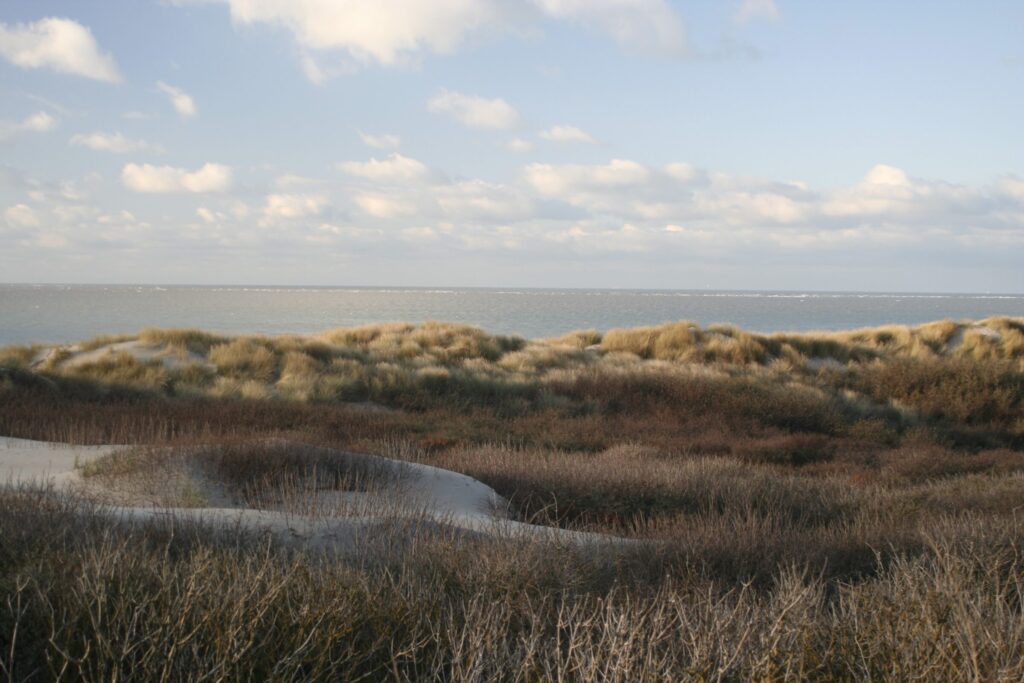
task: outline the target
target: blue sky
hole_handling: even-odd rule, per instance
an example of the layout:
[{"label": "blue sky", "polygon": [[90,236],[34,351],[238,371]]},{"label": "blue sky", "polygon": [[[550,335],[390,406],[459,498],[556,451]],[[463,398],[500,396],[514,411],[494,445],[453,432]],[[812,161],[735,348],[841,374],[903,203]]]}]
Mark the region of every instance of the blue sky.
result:
[{"label": "blue sky", "polygon": [[1024,292],[1024,45],[1024,4],[1017,2],[818,2],[790,0],[175,0],[49,1],[7,0],[0,6],[0,281],[43,282],[698,288]]}]

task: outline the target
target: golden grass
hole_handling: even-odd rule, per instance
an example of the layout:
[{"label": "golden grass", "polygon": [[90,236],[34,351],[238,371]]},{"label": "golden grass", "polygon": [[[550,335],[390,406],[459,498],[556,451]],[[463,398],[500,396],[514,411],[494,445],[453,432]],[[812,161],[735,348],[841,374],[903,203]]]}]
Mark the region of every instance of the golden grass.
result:
[{"label": "golden grass", "polygon": [[270,342],[261,339],[240,337],[225,343],[217,344],[211,347],[209,353],[209,361],[217,367],[218,372],[227,377],[242,379],[249,379],[269,383],[276,378],[278,367],[278,357]]},{"label": "golden grass", "polygon": [[122,342],[131,341],[137,338],[135,335],[122,334],[118,335],[108,335],[100,335],[78,343],[77,346],[83,351],[88,351]]},{"label": "golden grass", "polygon": [[550,346],[567,346],[575,348],[582,349],[600,344],[602,340],[602,334],[596,330],[592,329],[585,330],[575,330],[560,336],[552,337],[539,340],[542,344]]},{"label": "golden grass", "polygon": [[141,361],[126,352],[106,355],[92,362],[78,364],[64,371],[69,376],[89,379],[109,384],[142,387],[164,387],[168,381],[168,373],[161,360]]},{"label": "golden grass", "polygon": [[148,328],[141,331],[138,336],[139,341],[148,346],[169,346],[173,348],[205,356],[209,353],[213,346],[227,342],[226,337],[196,329],[184,328],[170,329]]},{"label": "golden grass", "polygon": [[[792,411],[798,403],[812,416],[835,410],[848,414],[844,421],[882,416],[908,425],[921,420],[948,419],[978,430],[986,425],[1017,434],[1024,433],[1020,388],[1024,365],[1024,322],[1006,317],[974,322],[939,321],[915,327],[891,326],[844,332],[760,335],[726,325],[697,326],[686,321],[645,328],[611,330],[601,338],[590,331],[574,332],[559,338],[531,341],[491,335],[469,326],[430,322],[419,325],[392,323],[337,330],[310,337],[221,337],[194,330],[144,330],[139,338],[151,348],[180,350],[186,366],[161,370],[155,362],[133,361],[124,354],[82,367],[67,361],[76,355],[69,347],[57,348],[35,372],[47,377],[66,377],[145,388],[167,395],[251,399],[284,399],[303,402],[372,402],[400,409],[486,409],[507,417],[554,409],[587,415],[600,405],[613,410],[654,410],[651,396],[683,394],[672,387],[715,384],[735,392],[767,414],[766,395]],[[26,360],[40,351],[33,347],[11,347],[2,351],[9,366],[27,371]],[[737,399],[722,391],[713,400],[735,404]],[[622,386],[619,400],[608,398],[614,385]],[[796,412],[787,427],[802,424]]]},{"label": "golden grass", "polygon": [[29,346],[10,346],[0,347],[0,368],[17,369],[24,369],[29,367],[42,347],[35,345]]}]

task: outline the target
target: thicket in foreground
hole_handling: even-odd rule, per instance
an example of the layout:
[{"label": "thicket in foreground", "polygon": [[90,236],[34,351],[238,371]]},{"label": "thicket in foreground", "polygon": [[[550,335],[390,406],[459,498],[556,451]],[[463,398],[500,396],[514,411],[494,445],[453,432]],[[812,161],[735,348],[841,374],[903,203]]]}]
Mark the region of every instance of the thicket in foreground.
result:
[{"label": "thicket in foreground", "polygon": [[973,516],[944,520],[929,531],[928,549],[914,557],[895,555],[875,577],[855,583],[834,583],[798,567],[781,567],[768,586],[726,585],[682,568],[656,576],[642,570],[658,557],[611,557],[549,546],[430,537],[397,560],[383,561],[369,547],[363,556],[343,559],[289,552],[257,538],[230,538],[195,526],[111,526],[109,518],[81,501],[38,489],[0,492],[0,592],[0,673],[11,680],[261,680],[528,681],[801,680],[1016,681],[1024,677],[1024,566],[1019,525],[1007,522],[992,524]]}]

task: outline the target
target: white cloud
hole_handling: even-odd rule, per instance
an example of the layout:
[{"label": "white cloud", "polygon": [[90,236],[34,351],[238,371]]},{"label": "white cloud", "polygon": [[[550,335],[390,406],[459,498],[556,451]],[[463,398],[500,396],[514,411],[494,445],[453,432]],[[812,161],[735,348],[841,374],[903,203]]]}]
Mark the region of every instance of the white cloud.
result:
[{"label": "white cloud", "polygon": [[184,117],[193,117],[198,114],[198,110],[193,98],[180,88],[170,85],[162,81],[158,81],[156,85],[159,90],[167,96],[173,107],[178,114]]},{"label": "white cloud", "polygon": [[[474,34],[507,32],[527,25],[536,18],[548,18],[581,24],[609,34],[621,45],[631,50],[678,54],[685,50],[685,31],[681,20],[666,0],[430,0],[274,0],[171,0],[176,4],[195,2],[219,2],[227,5],[234,23],[240,25],[267,24],[287,31],[297,43],[304,72],[316,83],[335,72],[350,70],[355,66],[369,64],[394,65],[414,62],[424,53],[452,54]],[[341,67],[321,64],[321,55],[343,55]]]},{"label": "white cloud", "polygon": [[465,180],[435,188],[433,192],[433,198],[442,217],[448,220],[460,222],[471,221],[502,222],[517,221],[532,218],[535,203],[526,193],[518,189],[499,184],[490,183],[480,180]]},{"label": "white cloud", "polygon": [[380,149],[397,149],[401,143],[400,137],[393,134],[377,134],[377,135],[360,132],[358,133],[363,143],[368,146]]},{"label": "white cloud", "polygon": [[385,183],[395,183],[418,182],[428,180],[433,174],[428,166],[417,160],[395,153],[386,159],[380,160],[373,158],[365,162],[358,162],[352,161],[339,163],[337,167],[347,174],[373,181]]},{"label": "white cloud", "polygon": [[524,153],[532,150],[534,147],[533,143],[526,139],[522,138],[513,138],[506,143],[506,148],[513,152],[520,153]]},{"label": "white cloud", "polygon": [[519,114],[508,102],[499,98],[490,99],[478,96],[465,94],[453,91],[443,90],[428,101],[428,108],[430,112],[449,115],[467,127],[486,129],[507,129],[515,127],[519,121]]},{"label": "white cloud", "polygon": [[123,167],[122,174],[122,182],[128,188],[134,191],[144,193],[173,193],[186,192],[195,193],[222,192],[230,187],[232,176],[231,170],[228,166],[212,163],[207,163],[197,170],[191,172],[184,169],[167,166],[142,165],[131,163]]},{"label": "white cloud", "polygon": [[295,194],[272,194],[267,197],[263,212],[266,219],[292,219],[318,215],[322,213],[327,205],[328,201],[325,195]]},{"label": "white cloud", "polygon": [[567,125],[556,125],[540,133],[540,137],[547,140],[564,143],[575,143],[594,144],[596,141],[592,136],[579,128]]},{"label": "white cloud", "polygon": [[4,213],[4,217],[7,223],[14,226],[26,228],[37,227],[40,225],[40,221],[35,211],[29,206],[25,204],[17,204],[6,209]]},{"label": "white cloud", "polygon": [[780,16],[779,11],[774,0],[742,0],[735,14],[735,20],[742,24],[758,19],[773,21],[777,20]]},{"label": "white cloud", "polygon": [[1024,201],[1024,179],[1013,176],[1007,176],[1000,181],[999,186],[1001,191],[1007,195]]},{"label": "white cloud", "polygon": [[[883,164],[867,170],[863,178],[840,189],[816,190],[803,183],[728,175],[680,162],[650,165],[633,160],[614,160],[598,164],[524,164],[521,174],[504,183],[472,178],[450,180],[424,163],[398,155],[340,165],[348,176],[319,180],[294,176],[272,177],[272,190],[249,207],[226,198],[207,198],[166,218],[150,245],[154,253],[186,242],[198,248],[222,249],[226,259],[241,245],[315,259],[337,247],[356,260],[382,253],[411,253],[417,241],[440,254],[515,252],[534,263],[623,254],[621,262],[639,270],[651,263],[810,264],[820,267],[851,263],[867,268],[927,254],[1011,271],[1024,249],[1024,179],[1006,175],[987,185],[965,186],[916,176],[900,168]],[[110,239],[144,251],[144,229],[113,211],[88,207],[78,186],[36,182],[22,205],[0,207],[0,253],[19,244],[64,244],[88,254],[92,243]],[[183,178],[203,171],[127,166],[124,184],[144,192],[197,191],[210,184]],[[163,202],[141,211],[164,212]]]},{"label": "white cloud", "polygon": [[20,129],[33,132],[45,132],[51,130],[56,127],[57,123],[56,119],[47,113],[41,111],[30,116],[22,122]]},{"label": "white cloud", "polygon": [[482,27],[499,25],[511,16],[504,4],[498,0],[433,0],[427,3],[416,0],[348,0],[344,2],[333,0],[221,0],[228,4],[233,21],[239,24],[267,23],[287,30],[301,47],[308,51],[342,50],[358,63],[376,62],[387,65],[402,63],[418,52],[450,53],[457,49],[468,33]]},{"label": "white cloud", "polygon": [[121,154],[150,151],[155,152],[163,151],[159,146],[151,144],[143,140],[134,140],[126,137],[119,132],[109,133],[95,132],[88,134],[77,134],[71,137],[70,144],[86,147],[93,150]]},{"label": "white cloud", "polygon": [[367,214],[379,218],[392,218],[409,216],[416,213],[415,206],[411,203],[400,198],[384,194],[362,193],[354,196],[354,201],[361,210]]},{"label": "white cloud", "polygon": [[553,196],[568,196],[595,191],[604,191],[608,188],[630,186],[644,183],[650,177],[650,171],[642,165],[633,161],[616,159],[605,165],[596,166],[582,165],[553,165],[536,163],[528,165],[525,170],[527,182],[542,195]]},{"label": "white cloud", "polygon": [[901,169],[880,163],[868,171],[861,182],[837,192],[821,207],[824,213],[834,216],[854,216],[904,213],[915,210],[922,205],[922,200],[931,195],[931,199],[936,199],[935,188],[923,183],[913,182],[906,172]]},{"label": "white cloud", "polygon": [[547,16],[577,22],[609,34],[621,46],[632,51],[678,56],[686,54],[687,45],[685,28],[681,19],[666,0],[533,0]]},{"label": "white cloud", "polygon": [[101,51],[90,29],[70,19],[50,17],[26,24],[12,24],[0,23],[0,55],[15,65],[28,69],[47,68],[63,73],[77,75],[108,82],[117,82],[122,79],[112,55]]},{"label": "white cloud", "polygon": [[698,171],[690,164],[683,162],[674,162],[669,164],[665,167],[665,171],[670,177],[683,183],[688,183],[693,181],[699,177]]},{"label": "white cloud", "polygon": [[25,132],[40,133],[49,131],[55,128],[58,122],[55,118],[46,112],[40,111],[29,116],[19,122],[4,121],[0,121],[0,141],[10,139],[21,133]]}]

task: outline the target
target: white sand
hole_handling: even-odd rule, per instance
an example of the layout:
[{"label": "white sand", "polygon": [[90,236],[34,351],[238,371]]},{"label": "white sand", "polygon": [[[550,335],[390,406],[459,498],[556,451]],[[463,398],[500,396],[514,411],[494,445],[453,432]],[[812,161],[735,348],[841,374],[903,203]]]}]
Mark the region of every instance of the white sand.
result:
[{"label": "white sand", "polygon": [[185,352],[165,346],[148,346],[137,340],[132,340],[104,345],[89,351],[82,351],[78,346],[56,347],[41,350],[33,361],[33,365],[40,365],[61,349],[71,354],[59,363],[59,367],[68,369],[78,367],[121,354],[128,354],[138,361],[144,363],[158,359],[167,370],[175,370],[194,363],[208,365],[206,358],[193,352]]},{"label": "white sand", "polygon": [[117,450],[117,446],[74,446],[4,437],[0,437],[0,485],[20,481],[52,482],[59,488],[66,486],[77,480],[76,464],[100,457]]},{"label": "white sand", "polygon": [[[504,537],[525,537],[577,544],[620,544],[628,541],[603,535],[571,531],[517,522],[504,518],[505,501],[493,489],[466,475],[418,463],[410,463],[364,455],[395,474],[393,483],[376,492],[331,492],[327,495],[335,505],[322,505],[324,493],[312,494],[309,507],[321,511],[316,514],[294,514],[288,512],[237,507],[166,508],[155,507],[117,506],[106,509],[112,516],[130,520],[165,520],[202,521],[221,528],[272,533],[282,540],[301,542],[310,546],[345,550],[381,526],[404,522]],[[75,446],[0,437],[0,486],[24,482],[52,483],[58,489],[72,488],[81,482],[76,466],[117,450],[118,446]]]}]

